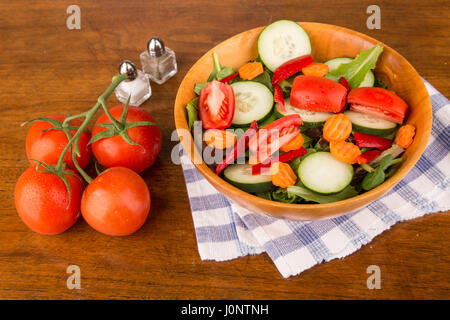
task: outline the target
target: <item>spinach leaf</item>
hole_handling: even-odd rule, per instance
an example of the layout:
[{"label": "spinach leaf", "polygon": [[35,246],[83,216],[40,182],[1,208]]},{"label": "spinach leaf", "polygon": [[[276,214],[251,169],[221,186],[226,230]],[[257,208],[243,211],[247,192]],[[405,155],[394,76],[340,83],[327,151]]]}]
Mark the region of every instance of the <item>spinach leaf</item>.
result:
[{"label": "spinach leaf", "polygon": [[213,70],[208,79],[206,82],[200,83],[195,84],[194,88],[194,92],[198,95],[199,95],[201,90],[210,82],[214,80],[218,80],[219,81],[224,78],[230,75],[235,73],[234,69],[230,67],[226,67],[221,65],[219,61],[217,53],[213,53],[213,62],[214,66]]},{"label": "spinach leaf", "polygon": [[214,67],[213,71],[208,79],[208,83],[209,82],[213,80],[217,80],[219,81],[224,78],[230,75],[235,73],[235,71],[230,67],[225,67],[220,64],[217,53],[213,53],[213,57]]},{"label": "spinach leaf", "polygon": [[379,166],[373,171],[367,174],[363,180],[361,185],[363,189],[367,191],[372,189],[376,187],[385,181],[386,177],[385,172],[386,169],[391,165],[393,158],[391,154],[389,154],[382,158]]},{"label": "spinach leaf", "polygon": [[198,120],[198,110],[197,106],[198,102],[198,97],[197,97],[192,100],[186,105],[186,110],[188,122],[189,129],[191,129],[194,123],[194,122]]},{"label": "spinach leaf", "polygon": [[361,50],[358,56],[349,63],[342,64],[334,70],[329,72],[328,74],[332,79],[337,80],[344,76],[347,81],[352,88],[357,88],[361,83],[364,79],[368,71],[375,68],[377,60],[384,48],[378,44],[367,50]]},{"label": "spinach leaf", "polygon": [[329,195],[325,195],[314,192],[306,188],[299,186],[291,186],[287,188],[287,192],[291,194],[301,198],[305,200],[320,203],[329,203],[339,201],[356,196],[358,193],[353,186],[349,185],[345,189],[338,193]]},{"label": "spinach leaf", "polygon": [[194,91],[198,96],[200,93],[200,91],[210,82],[205,82],[201,83],[196,83],[194,87]]}]

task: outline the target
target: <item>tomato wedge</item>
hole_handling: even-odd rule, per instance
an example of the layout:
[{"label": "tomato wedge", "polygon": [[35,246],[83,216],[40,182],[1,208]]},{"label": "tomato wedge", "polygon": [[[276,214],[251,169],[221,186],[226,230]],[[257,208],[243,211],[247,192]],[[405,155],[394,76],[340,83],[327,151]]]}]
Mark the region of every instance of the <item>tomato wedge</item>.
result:
[{"label": "tomato wedge", "polygon": [[299,127],[303,122],[299,114],[295,114],[293,115],[289,115],[274,121],[258,131],[249,141],[249,148],[254,155],[256,155],[259,162],[264,162],[274,153],[300,133]]},{"label": "tomato wedge", "polygon": [[346,104],[347,89],[341,84],[326,78],[311,76],[300,75],[295,78],[292,86],[290,98],[290,104],[295,107],[302,109],[314,111],[339,113],[345,110]]},{"label": "tomato wedge", "polygon": [[225,83],[213,80],[201,90],[199,98],[198,109],[198,114],[204,129],[224,129],[230,126],[234,115],[235,105],[235,101],[234,92],[231,86]]},{"label": "tomato wedge", "polygon": [[375,87],[362,87],[358,88],[352,89],[348,95],[348,102],[351,103],[350,109],[354,111],[368,114],[383,119],[397,123],[402,124],[408,108],[408,106],[406,102],[393,92],[386,89]]}]

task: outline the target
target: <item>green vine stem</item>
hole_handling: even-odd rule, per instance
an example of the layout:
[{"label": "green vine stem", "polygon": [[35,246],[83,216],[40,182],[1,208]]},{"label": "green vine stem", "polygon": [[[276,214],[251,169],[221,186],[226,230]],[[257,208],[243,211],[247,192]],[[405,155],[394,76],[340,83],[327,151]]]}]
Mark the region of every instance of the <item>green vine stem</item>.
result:
[{"label": "green vine stem", "polygon": [[76,160],[76,155],[79,155],[78,144],[78,140],[82,133],[86,128],[89,123],[100,107],[103,106],[107,111],[106,104],[106,100],[120,83],[128,77],[127,74],[122,74],[114,76],[110,85],[105,91],[98,99],[96,104],[89,110],[81,114],[72,116],[66,118],[63,123],[63,127],[68,125],[71,120],[78,118],[85,117],[83,122],[78,129],[74,136],[70,138],[67,144],[63,150],[61,154],[55,169],[56,171],[60,171],[63,169],[64,159],[65,155],[71,147],[75,141],[75,146],[72,151],[72,158],[75,165],[77,169],[84,179],[89,183],[93,180],[78,164]]}]

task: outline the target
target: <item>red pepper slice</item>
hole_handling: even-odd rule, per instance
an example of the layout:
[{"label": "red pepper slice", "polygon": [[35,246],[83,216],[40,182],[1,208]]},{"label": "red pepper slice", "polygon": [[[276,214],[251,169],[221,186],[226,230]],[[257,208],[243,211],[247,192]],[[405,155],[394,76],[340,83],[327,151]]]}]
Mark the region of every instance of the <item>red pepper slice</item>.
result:
[{"label": "red pepper slice", "polygon": [[293,150],[282,154],[277,157],[275,157],[271,158],[263,163],[255,164],[257,165],[252,166],[252,175],[257,175],[261,173],[261,169],[270,167],[272,163],[277,162],[287,162],[304,155],[308,152],[307,151],[304,147],[300,147],[299,149]]},{"label": "red pepper slice", "polygon": [[391,147],[392,143],[392,140],[385,138],[377,136],[365,134],[357,132],[355,132],[354,135],[356,142],[356,143],[360,148],[364,147],[369,148],[373,148],[381,150],[385,150]]},{"label": "red pepper slice", "polygon": [[381,154],[381,151],[379,150],[369,150],[360,155],[356,158],[358,164],[367,163],[371,162]]},{"label": "red pepper slice", "polygon": [[303,124],[302,117],[298,114],[292,114],[273,121],[257,132],[257,134],[252,137],[249,142],[249,148],[255,156],[257,154],[257,159],[261,162],[265,162],[274,153],[284,145],[294,138],[300,131],[299,126]]},{"label": "red pepper slice", "polygon": [[274,99],[275,103],[279,103],[281,111],[284,112],[286,112],[286,110],[284,102],[284,98],[283,93],[281,87],[277,84],[275,84],[274,87]]},{"label": "red pepper slice", "polygon": [[314,62],[314,61],[311,55],[306,55],[297,57],[287,61],[278,67],[275,71],[272,80],[272,84],[274,85],[291,76],[298,72],[300,72],[303,68],[308,66]]},{"label": "red pepper slice", "polygon": [[253,121],[250,126],[248,130],[242,135],[236,144],[233,148],[227,155],[216,167],[216,175],[220,174],[226,167],[234,162],[239,156],[245,152],[248,147],[248,144],[251,137],[256,134],[258,129],[258,125],[256,121]]},{"label": "red pepper slice", "polygon": [[348,82],[345,77],[342,77],[339,79],[339,83],[344,86],[347,90],[347,94],[351,89],[351,88]]},{"label": "red pepper slice", "polygon": [[238,76],[240,74],[237,72],[235,73],[230,75],[220,80],[220,82],[228,84]]}]

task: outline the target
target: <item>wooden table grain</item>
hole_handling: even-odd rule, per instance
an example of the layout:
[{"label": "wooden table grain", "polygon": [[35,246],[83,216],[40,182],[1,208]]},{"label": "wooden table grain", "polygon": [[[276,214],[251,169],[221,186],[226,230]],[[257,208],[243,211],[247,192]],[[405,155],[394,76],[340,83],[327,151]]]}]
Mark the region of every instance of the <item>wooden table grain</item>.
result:
[{"label": "wooden table grain", "polygon": [[[373,1],[332,0],[328,1],[206,1],[202,0],[180,1],[167,0],[163,1],[76,1],[81,9],[81,30],[70,30],[66,27],[67,7],[75,1],[12,1],[0,0],[0,299],[251,299],[418,298],[450,298],[450,219],[448,213],[437,213],[396,225],[350,256],[316,266],[295,277],[284,280],[266,255],[250,256],[226,262],[201,261],[197,251],[195,235],[181,169],[170,161],[171,148],[177,143],[169,140],[173,129],[173,105],[177,88],[187,70],[208,49],[234,34],[284,18],[301,21],[316,21],[344,26],[367,34],[384,42],[397,50],[413,64],[418,72],[446,96],[450,96],[449,67],[449,10],[447,1],[375,1],[381,10],[381,30],[368,30],[366,26],[366,9]],[[150,111],[160,124],[165,142],[157,163],[143,174],[152,194],[152,206],[149,218],[144,227],[133,236],[118,238],[105,236],[92,229],[81,219],[68,232],[55,236],[44,236],[31,232],[18,218],[14,207],[13,192],[16,180],[27,166],[24,144],[27,128],[19,125],[26,120],[58,112],[80,113],[94,104],[97,97],[108,85],[122,59],[130,59],[136,62],[148,39],[157,34],[177,53],[179,73],[162,86],[152,85],[153,95],[142,107]],[[369,290],[366,285],[368,265],[380,265],[382,278],[381,290]],[[68,265],[78,265],[81,270],[81,290],[69,290],[66,285]],[[113,96],[108,102],[111,107],[117,102]]]}]

